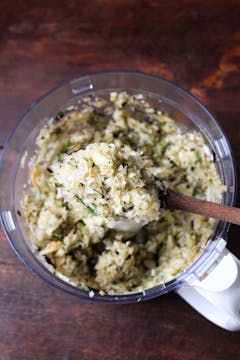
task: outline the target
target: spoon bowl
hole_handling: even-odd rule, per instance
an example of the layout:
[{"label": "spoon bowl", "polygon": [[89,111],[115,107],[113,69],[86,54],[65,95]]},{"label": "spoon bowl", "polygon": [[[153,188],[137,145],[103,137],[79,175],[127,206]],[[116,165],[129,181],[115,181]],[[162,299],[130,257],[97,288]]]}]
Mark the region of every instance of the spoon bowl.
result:
[{"label": "spoon bowl", "polygon": [[[240,210],[239,208],[218,204],[211,202],[187,196],[171,190],[169,190],[166,195],[162,198],[163,207],[167,209],[178,210],[184,211],[213,218],[219,220],[225,221],[234,224],[240,225]],[[132,219],[123,218],[122,220],[117,222],[114,227],[115,231],[128,232],[132,236],[135,234],[146,224],[142,222],[139,223]]]}]

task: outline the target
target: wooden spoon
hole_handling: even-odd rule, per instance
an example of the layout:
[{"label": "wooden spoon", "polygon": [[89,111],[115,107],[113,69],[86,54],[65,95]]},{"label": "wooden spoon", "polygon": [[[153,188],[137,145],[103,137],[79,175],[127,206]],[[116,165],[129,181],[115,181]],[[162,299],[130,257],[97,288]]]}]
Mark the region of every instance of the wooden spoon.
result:
[{"label": "wooden spoon", "polygon": [[222,205],[206,201],[191,197],[169,190],[168,193],[164,199],[166,208],[180,210],[189,212],[210,217],[235,224],[240,225],[240,210],[239,208]]}]

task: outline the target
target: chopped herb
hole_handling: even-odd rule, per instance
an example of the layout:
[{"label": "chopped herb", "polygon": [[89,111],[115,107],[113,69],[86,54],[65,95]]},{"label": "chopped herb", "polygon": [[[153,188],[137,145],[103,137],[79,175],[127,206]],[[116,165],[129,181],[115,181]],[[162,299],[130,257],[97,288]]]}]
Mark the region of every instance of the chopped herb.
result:
[{"label": "chopped herb", "polygon": [[49,173],[53,173],[53,172],[48,166],[47,170]]},{"label": "chopped herb", "polygon": [[63,152],[67,152],[70,147],[72,146],[72,142],[71,139],[68,139],[67,143],[64,144],[63,148]]},{"label": "chopped herb", "polygon": [[49,188],[49,184],[48,181],[45,181],[45,185],[48,189]]},{"label": "chopped herb", "polygon": [[197,161],[201,164],[203,164],[203,160],[199,152],[200,151],[195,150],[195,155],[197,159]]},{"label": "chopped herb", "polygon": [[164,144],[162,144],[158,147],[157,148],[157,155],[162,156],[164,155],[168,146],[168,143]]},{"label": "chopped herb", "polygon": [[64,186],[63,185],[63,184],[56,182],[55,183],[55,187],[59,188]]},{"label": "chopped herb", "polygon": [[144,116],[140,115],[139,115],[137,119],[141,122],[143,122],[147,123],[147,122]]},{"label": "chopped herb", "polygon": [[61,163],[62,162],[62,158],[61,154],[58,154],[57,157],[57,161]]},{"label": "chopped herb", "polygon": [[165,236],[162,240],[160,244],[160,245],[165,246],[167,245],[168,240],[168,236]]},{"label": "chopped herb", "polygon": [[98,131],[101,131],[105,129],[106,128],[106,124],[102,122],[97,121],[99,122],[96,123],[96,127]]},{"label": "chopped herb", "polygon": [[64,117],[64,112],[63,111],[59,111],[56,116],[55,119],[57,121],[58,121],[62,118]]},{"label": "chopped herb", "polygon": [[126,115],[132,117],[141,122],[145,123],[152,124],[156,121],[155,117],[147,113],[145,113],[144,109],[137,105],[136,106],[126,105],[124,108],[125,112],[126,110]]},{"label": "chopped herb", "polygon": [[72,145],[71,139],[68,139],[66,146],[69,147]]},{"label": "chopped herb", "polygon": [[73,196],[77,199],[76,200],[86,207],[88,210],[90,212],[95,215],[96,215],[96,214],[95,210],[86,204],[85,204],[84,200],[77,195]]},{"label": "chopped herb", "polygon": [[161,132],[163,128],[166,124],[166,121],[165,121],[161,119],[156,119],[158,120],[157,124],[158,126],[158,130],[157,131],[159,131],[160,130]]}]

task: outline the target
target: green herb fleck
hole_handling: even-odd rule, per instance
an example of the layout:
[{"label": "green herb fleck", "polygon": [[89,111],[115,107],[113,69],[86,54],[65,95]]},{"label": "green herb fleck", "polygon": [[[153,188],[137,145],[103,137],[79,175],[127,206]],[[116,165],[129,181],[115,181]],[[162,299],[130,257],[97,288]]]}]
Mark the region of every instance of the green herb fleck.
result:
[{"label": "green herb fleck", "polygon": [[57,155],[57,160],[60,164],[61,163],[63,162],[62,155],[61,153]]},{"label": "green herb fleck", "polygon": [[137,120],[144,123],[148,123],[144,116],[142,115],[138,115]]},{"label": "green herb fleck", "polygon": [[88,210],[90,212],[95,215],[96,215],[96,214],[95,210],[86,204],[85,204],[84,200],[77,195],[73,196],[77,199],[76,200],[86,207]]},{"label": "green herb fleck", "polygon": [[72,145],[71,139],[68,139],[66,146],[69,147]]},{"label": "green herb fleck", "polygon": [[64,186],[63,185],[63,184],[56,182],[55,183],[55,187],[59,188]]},{"label": "green herb fleck", "polygon": [[56,116],[55,119],[57,121],[58,121],[62,118],[64,117],[64,112],[63,111],[59,111]]},{"label": "green herb fleck", "polygon": [[67,142],[64,144],[63,148],[63,152],[67,152],[70,147],[72,146],[72,142],[70,138],[69,138]]},{"label": "green herb fleck", "polygon": [[168,143],[164,144],[162,144],[158,147],[157,148],[157,155],[162,156],[164,155],[166,150],[168,146]]},{"label": "green herb fleck", "polygon": [[197,159],[197,161],[201,164],[203,164],[203,160],[199,152],[200,151],[195,150],[195,155]]},{"label": "green herb fleck", "polygon": [[98,121],[96,124],[96,127],[98,131],[101,131],[105,129],[106,128],[106,124],[102,122]]}]

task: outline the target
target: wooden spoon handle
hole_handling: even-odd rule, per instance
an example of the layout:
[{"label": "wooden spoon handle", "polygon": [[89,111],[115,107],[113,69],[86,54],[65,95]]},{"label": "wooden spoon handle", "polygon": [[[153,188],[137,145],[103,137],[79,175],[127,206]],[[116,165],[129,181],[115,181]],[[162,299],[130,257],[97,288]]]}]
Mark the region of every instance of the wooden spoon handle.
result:
[{"label": "wooden spoon handle", "polygon": [[165,199],[166,207],[170,209],[174,209],[181,210],[201,215],[203,215],[235,224],[240,225],[240,209],[238,208],[221,205],[206,201],[190,197],[170,190]]}]

